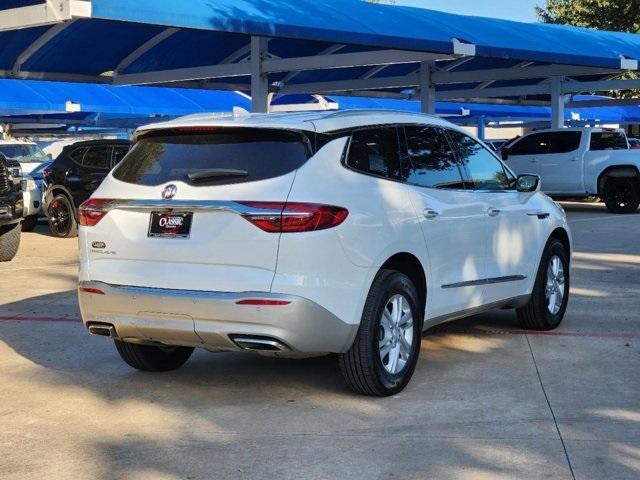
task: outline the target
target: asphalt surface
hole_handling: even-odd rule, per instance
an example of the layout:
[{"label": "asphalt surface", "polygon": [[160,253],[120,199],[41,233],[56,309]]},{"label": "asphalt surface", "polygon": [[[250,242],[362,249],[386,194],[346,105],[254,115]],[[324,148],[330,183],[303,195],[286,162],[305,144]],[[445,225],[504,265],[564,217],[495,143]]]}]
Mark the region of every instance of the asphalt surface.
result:
[{"label": "asphalt surface", "polygon": [[572,296],[564,324],[553,334],[524,334],[518,331],[513,311],[498,311],[433,329],[424,335],[418,369],[406,392],[385,400],[359,397],[345,389],[333,357],[305,360],[265,359],[254,355],[196,353],[183,369],[162,375],[136,372],[122,362],[109,339],[90,336],[80,324],[76,298],[77,241],[49,237],[44,226],[25,236],[17,259],[0,265],[0,479],[13,479],[291,479],[640,479],[640,215],[612,216],[599,204],[565,204],[574,233],[575,247]]}]

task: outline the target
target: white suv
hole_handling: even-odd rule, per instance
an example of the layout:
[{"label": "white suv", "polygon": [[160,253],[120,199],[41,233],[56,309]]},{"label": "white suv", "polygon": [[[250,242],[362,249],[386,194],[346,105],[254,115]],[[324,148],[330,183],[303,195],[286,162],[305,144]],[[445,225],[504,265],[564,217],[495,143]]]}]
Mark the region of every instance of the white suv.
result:
[{"label": "white suv", "polygon": [[139,129],[134,148],[79,210],[81,257],[79,296],[84,323],[92,333],[112,337],[122,358],[135,369],[160,372],[182,366],[196,346],[212,351],[248,350],[278,356],[303,356],[336,353],[347,384],[360,393],[379,396],[397,393],[407,385],[419,356],[422,331],[437,324],[499,307],[516,308],[521,322],[527,328],[551,330],[561,323],[568,301],[571,242],[564,211],[539,191],[539,178],[528,174],[517,178],[492,152],[461,129],[435,117],[407,113],[366,111],[233,117],[192,116]]}]

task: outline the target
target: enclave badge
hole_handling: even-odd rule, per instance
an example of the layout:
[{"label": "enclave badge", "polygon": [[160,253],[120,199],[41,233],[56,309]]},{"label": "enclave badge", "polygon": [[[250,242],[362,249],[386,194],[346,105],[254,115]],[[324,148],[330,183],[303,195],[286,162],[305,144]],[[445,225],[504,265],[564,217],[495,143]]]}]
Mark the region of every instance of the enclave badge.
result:
[{"label": "enclave badge", "polygon": [[161,195],[164,200],[172,199],[176,194],[177,192],[177,186],[173,184],[169,184],[171,185],[167,185],[163,190]]}]

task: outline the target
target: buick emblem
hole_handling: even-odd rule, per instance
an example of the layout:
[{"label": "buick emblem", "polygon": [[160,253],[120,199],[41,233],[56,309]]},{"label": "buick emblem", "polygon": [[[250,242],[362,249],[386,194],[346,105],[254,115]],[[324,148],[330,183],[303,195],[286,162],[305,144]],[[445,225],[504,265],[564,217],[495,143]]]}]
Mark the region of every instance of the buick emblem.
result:
[{"label": "buick emblem", "polygon": [[177,192],[177,186],[173,184],[169,184],[171,185],[167,185],[163,190],[161,195],[164,200],[172,199],[175,196]]}]

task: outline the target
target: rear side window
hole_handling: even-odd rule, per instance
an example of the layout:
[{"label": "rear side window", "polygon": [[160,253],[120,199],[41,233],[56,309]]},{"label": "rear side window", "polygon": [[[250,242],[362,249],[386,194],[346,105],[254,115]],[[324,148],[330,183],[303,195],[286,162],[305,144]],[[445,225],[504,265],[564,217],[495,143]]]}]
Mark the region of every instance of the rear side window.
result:
[{"label": "rear side window", "polygon": [[548,134],[539,133],[537,134],[532,134],[522,138],[509,148],[509,155],[528,155],[543,154],[548,152],[549,144],[550,140]]},{"label": "rear side window", "polygon": [[515,188],[516,180],[510,172],[504,168],[503,164],[484,146],[470,137],[460,132],[451,130],[448,133],[458,151],[461,165],[466,169],[467,183],[470,188],[474,190],[485,190],[494,191],[507,190]]},{"label": "rear side window", "polygon": [[110,168],[111,146],[104,146],[102,147],[90,147],[83,157],[82,162],[83,167],[99,169],[104,170],[109,170]]},{"label": "rear side window", "polygon": [[401,174],[399,152],[398,133],[396,128],[378,128],[374,129],[355,131],[352,135],[346,162],[349,167],[367,174],[383,177],[395,180],[401,180]]},{"label": "rear side window", "polygon": [[522,138],[522,139],[509,148],[509,155],[525,155],[548,154],[566,153],[574,151],[579,148],[581,137],[581,133],[577,131],[568,131],[566,132],[548,132],[534,133]]},{"label": "rear side window", "polygon": [[81,165],[82,159],[88,148],[84,147],[85,148],[77,148],[71,152],[69,154],[69,158],[70,158],[75,162]]},{"label": "rear side window", "polygon": [[549,135],[549,149],[548,153],[553,154],[567,153],[575,151],[579,148],[582,135],[580,131],[568,131],[566,132],[551,132]]},{"label": "rear side window", "polygon": [[405,179],[407,183],[425,187],[459,189],[463,189],[464,185],[456,154],[442,129],[435,127],[416,127],[404,127],[407,145],[407,155],[408,163],[405,167]]},{"label": "rear side window", "polygon": [[301,133],[273,130],[247,129],[221,129],[217,131],[189,133],[177,130],[172,132],[159,132],[141,138],[120,163],[113,174],[116,179],[133,184],[153,186],[172,181],[181,181],[198,186],[224,185],[263,180],[285,175],[301,167],[311,155],[307,138]]},{"label": "rear side window", "polygon": [[629,148],[627,142],[625,134],[621,132],[595,132],[591,134],[591,141],[590,150],[594,151],[611,150],[625,150]]}]

